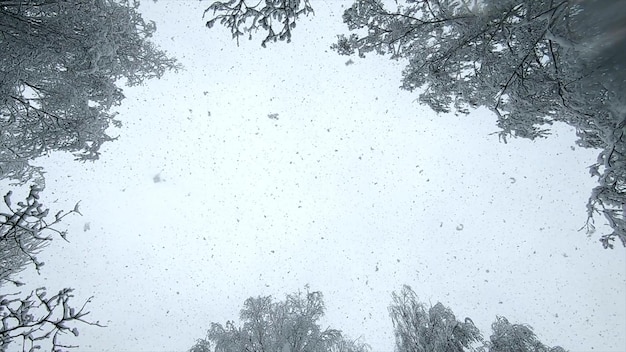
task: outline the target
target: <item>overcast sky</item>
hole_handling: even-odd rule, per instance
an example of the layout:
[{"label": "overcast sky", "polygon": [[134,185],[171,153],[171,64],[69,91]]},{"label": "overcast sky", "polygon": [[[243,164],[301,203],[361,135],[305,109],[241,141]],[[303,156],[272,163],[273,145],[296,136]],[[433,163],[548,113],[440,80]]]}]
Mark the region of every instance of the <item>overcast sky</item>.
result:
[{"label": "overcast sky", "polygon": [[183,64],[186,70],[126,91],[127,98],[119,110],[124,127],[110,131],[120,139],[104,146],[99,162],[82,164],[61,153],[37,161],[48,170],[44,198],[53,211],[72,208],[80,199],[83,216],[66,217],[70,243],[57,240],[40,255],[46,264],[40,277],[29,270],[21,276],[31,287],[46,286],[52,291],[67,287],[76,287],[77,304],[93,294],[90,318],[106,324],[107,328],[80,327],[80,338],[66,340],[81,345],[80,351],[184,351],[205,334],[210,324],[236,318],[246,297],[271,294],[280,299],[306,285],[323,292],[328,310],[323,323],[369,343],[375,351],[393,351],[393,328],[387,312],[391,292],[409,284],[424,302],[447,304],[460,320],[469,316],[488,338],[491,324],[499,314],[513,322],[530,324],[544,343],[576,351],[626,351],[626,257],[624,249],[604,250],[597,239],[609,229],[599,223],[598,233],[590,237],[578,230],[586,223],[585,203],[595,182],[587,171],[599,151],[578,149],[572,127],[556,126],[549,140],[498,142],[494,115],[482,109],[465,116],[437,115],[415,101],[417,94],[399,90],[402,64],[383,57],[352,58],[354,65],[329,49],[337,34],[346,31],[341,21],[342,8],[352,2],[311,0],[316,16],[299,21],[292,42],[260,46],[260,35],[237,46],[224,28],[205,29],[201,14],[209,2],[162,0],[142,3],[144,18],[157,22],[155,41]]}]

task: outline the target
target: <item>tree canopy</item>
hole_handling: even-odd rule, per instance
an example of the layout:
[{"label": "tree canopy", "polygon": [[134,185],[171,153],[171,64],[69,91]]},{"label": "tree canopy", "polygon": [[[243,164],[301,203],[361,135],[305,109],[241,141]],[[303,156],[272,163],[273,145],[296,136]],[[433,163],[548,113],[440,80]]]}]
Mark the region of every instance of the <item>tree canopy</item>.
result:
[{"label": "tree canopy", "polygon": [[120,104],[124,97],[122,90],[118,85],[123,81],[130,86],[142,84],[146,79],[161,77],[166,71],[179,68],[178,64],[148,40],[157,28],[154,23],[144,21],[138,11],[139,1],[121,0],[0,0],[0,44],[3,48],[0,57],[0,178],[10,178],[21,182],[32,181],[43,182],[42,170],[29,165],[33,159],[54,150],[73,152],[78,160],[96,160],[102,143],[115,139],[106,133],[107,127],[120,125],[111,109]]},{"label": "tree canopy", "polygon": [[490,337],[490,341],[485,344],[486,348],[482,347],[482,351],[497,352],[566,352],[566,350],[559,346],[553,347],[546,346],[538,340],[531,327],[524,324],[512,324],[504,317],[498,316],[492,326],[493,333]]},{"label": "tree canopy", "polygon": [[213,347],[216,352],[246,351],[255,352],[286,351],[295,352],[325,352],[329,351],[344,352],[365,352],[370,349],[366,344],[344,338],[340,330],[328,328],[323,330],[319,325],[318,320],[324,315],[325,309],[322,292],[311,292],[307,286],[305,292],[299,292],[287,295],[285,301],[275,301],[271,296],[247,298],[239,315],[243,325],[238,328],[234,321],[227,321],[225,325],[217,323],[212,323],[205,339],[198,340],[189,351],[194,352],[211,351]]},{"label": "tree canopy", "polygon": [[457,321],[452,311],[440,303],[428,308],[423,303],[419,302],[415,293],[409,286],[404,286],[400,293],[392,293],[392,303],[389,308],[390,315],[393,323],[396,342],[396,351],[401,352],[463,352],[477,342],[482,340],[482,336],[471,320],[466,318],[464,322]]},{"label": "tree canopy", "polygon": [[339,54],[389,54],[392,59],[408,62],[403,72],[402,89],[419,91],[419,100],[438,112],[469,113],[471,107],[486,106],[497,115],[500,138],[506,143],[511,136],[533,139],[549,136],[548,126],[556,122],[566,123],[574,127],[579,138],[577,144],[582,147],[602,149],[595,164],[590,167],[590,174],[598,178],[599,184],[593,191],[588,203],[588,231],[594,231],[593,218],[595,214],[603,214],[614,231],[600,238],[605,248],[611,248],[618,237],[626,247],[626,223],[624,219],[624,205],[626,201],[626,147],[623,139],[626,126],[626,67],[622,55],[626,47],[624,3],[610,5],[593,0],[575,1],[552,1],[490,0],[474,1],[440,0],[435,1],[417,0],[398,2],[398,8],[388,11],[380,0],[357,0],[342,16],[352,34],[340,35],[333,47]]},{"label": "tree canopy", "polygon": [[470,318],[465,318],[463,322],[457,320],[451,309],[439,302],[433,306],[427,308],[426,304],[419,301],[415,292],[410,287],[405,285],[399,293],[392,292],[392,303],[389,308],[391,318],[393,323],[397,352],[462,352],[466,351],[489,352],[567,352],[561,346],[549,347],[540,342],[529,325],[521,324],[510,324],[506,318],[498,316],[492,326],[493,333],[488,341],[484,340],[482,335]]},{"label": "tree canopy", "polygon": [[[365,352],[370,350],[369,346],[361,341],[344,338],[339,330],[329,328],[322,331],[317,322],[324,312],[324,306],[321,292],[310,292],[307,287],[307,294],[297,293],[288,295],[285,301],[275,302],[271,296],[252,298],[246,300],[240,314],[243,325],[238,328],[233,321],[228,321],[225,326],[217,323],[212,323],[205,339],[200,339],[187,351],[192,352],[220,352],[243,351],[255,352],[272,351],[298,351]],[[395,351],[400,352],[505,352],[567,352],[561,346],[550,347],[540,342],[529,325],[521,324],[511,324],[506,318],[498,316],[492,326],[493,333],[486,342],[481,333],[470,318],[466,318],[462,321],[457,320],[452,310],[439,302],[429,307],[418,299],[417,294],[406,284],[399,293],[393,292],[389,310],[395,337]]]}]

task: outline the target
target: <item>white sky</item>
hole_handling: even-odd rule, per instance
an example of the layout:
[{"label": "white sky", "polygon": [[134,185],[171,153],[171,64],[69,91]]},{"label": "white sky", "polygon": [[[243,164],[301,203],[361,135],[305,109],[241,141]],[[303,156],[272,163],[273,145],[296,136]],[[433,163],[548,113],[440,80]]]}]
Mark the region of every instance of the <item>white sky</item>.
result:
[{"label": "white sky", "polygon": [[[271,294],[280,299],[307,284],[324,293],[328,311],[323,323],[365,340],[377,351],[393,351],[392,325],[387,312],[391,292],[409,283],[424,302],[443,302],[461,319],[471,317],[487,338],[496,315],[506,316],[511,322],[531,324],[543,342],[576,351],[626,351],[626,255],[624,249],[603,250],[596,235],[590,238],[578,230],[586,222],[585,203],[595,182],[585,168],[594,162],[597,151],[574,148],[574,130],[558,125],[550,139],[538,141],[514,140],[505,145],[497,140],[494,115],[481,109],[468,116],[438,115],[415,102],[416,95],[399,89],[403,64],[373,55],[350,64],[329,49],[337,33],[346,33],[341,20],[342,8],[352,1],[312,1],[317,16],[299,21],[291,44],[279,43],[260,48],[260,35],[238,47],[224,28],[205,29],[201,14],[209,2],[162,0],[141,4],[145,17],[158,23],[155,41],[183,64],[186,70],[126,91],[127,98],[119,111],[125,127],[112,132],[120,139],[104,146],[101,161],[84,165],[61,153],[40,160],[47,170],[46,204],[54,210],[71,208],[80,199],[83,216],[67,217],[70,243],[57,240],[40,256],[47,264],[40,277],[28,270],[22,277],[33,287],[46,285],[52,292],[67,286],[76,288],[77,304],[94,294],[90,318],[108,324],[107,329],[79,326],[80,338],[66,340],[81,345],[80,351],[184,351],[205,334],[210,324],[236,318],[246,297]],[[279,120],[267,118],[276,112]],[[599,225],[599,234],[609,230]],[[152,181],[158,173],[162,182]]]}]

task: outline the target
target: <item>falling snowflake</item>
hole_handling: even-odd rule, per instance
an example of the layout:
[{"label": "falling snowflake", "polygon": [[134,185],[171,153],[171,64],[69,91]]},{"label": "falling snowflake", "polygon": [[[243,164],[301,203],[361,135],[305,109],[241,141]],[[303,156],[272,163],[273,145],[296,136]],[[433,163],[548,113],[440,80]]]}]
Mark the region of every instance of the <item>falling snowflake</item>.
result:
[{"label": "falling snowflake", "polygon": [[267,115],[268,117],[268,118],[276,120],[278,120],[278,118],[279,114],[277,113],[272,113]]}]

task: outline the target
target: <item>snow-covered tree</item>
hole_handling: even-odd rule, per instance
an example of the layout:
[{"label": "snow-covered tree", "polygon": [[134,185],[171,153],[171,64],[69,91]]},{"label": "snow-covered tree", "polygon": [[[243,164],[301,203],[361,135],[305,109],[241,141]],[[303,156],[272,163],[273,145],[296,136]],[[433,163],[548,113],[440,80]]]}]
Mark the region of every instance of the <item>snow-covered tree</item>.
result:
[{"label": "snow-covered tree", "polygon": [[423,303],[419,302],[416,293],[408,286],[404,286],[400,293],[392,292],[392,303],[389,308],[390,315],[393,323],[397,352],[463,352],[471,348],[474,343],[482,340],[482,336],[471,320],[466,318],[464,322],[458,321],[451,310],[440,303],[429,308]]},{"label": "snow-covered tree", "polygon": [[468,351],[487,352],[567,352],[561,346],[549,347],[540,342],[529,325],[509,323],[507,319],[499,316],[492,325],[493,333],[488,341],[484,341],[481,333],[470,318],[465,318],[463,322],[457,320],[451,309],[438,302],[437,304],[428,308],[425,304],[419,301],[414,291],[408,286],[404,286],[399,293],[392,293],[393,301],[389,308],[395,332],[397,352],[464,352]]},{"label": "snow-covered tree", "polygon": [[[212,323],[206,337],[198,340],[188,352],[228,352],[237,351],[260,352],[298,352],[302,351],[347,352],[367,352],[371,350],[370,346],[358,340],[350,340],[343,336],[340,331],[328,328],[322,331],[317,321],[324,314],[324,305],[321,292],[310,292],[307,287],[306,295],[301,292],[288,295],[284,301],[274,301],[271,296],[252,298],[246,300],[240,314],[243,325],[238,327],[234,321],[227,321],[225,325]],[[529,325],[509,323],[504,317],[498,317],[492,325],[493,333],[488,341],[484,341],[483,336],[470,318],[466,318],[462,321],[457,320],[452,310],[440,303],[430,306],[420,302],[416,294],[410,287],[405,285],[399,293],[393,292],[389,312],[392,320],[396,343],[395,348],[396,352],[554,352],[567,352],[561,347],[549,347],[540,342]]]},{"label": "snow-covered tree", "polygon": [[0,179],[9,178],[22,182],[31,181],[42,183],[41,170],[28,165],[31,160],[53,150],[71,151],[80,161],[98,159],[100,145],[115,138],[106,134],[107,127],[120,124],[111,109],[120,104],[124,97],[118,83],[124,81],[129,86],[138,85],[150,78],[159,78],[168,70],[179,68],[174,59],[169,58],[148,40],[156,28],[154,23],[144,21],[138,11],[138,1],[124,0],[0,0],[0,123]]},{"label": "snow-covered tree", "polygon": [[305,293],[299,292],[287,295],[285,301],[274,301],[271,296],[260,297],[247,299],[240,313],[240,319],[244,325],[237,327],[234,321],[229,321],[224,325],[217,323],[212,323],[205,339],[200,340],[188,351],[193,352],[209,351],[213,347],[216,352],[246,351],[253,352],[287,351],[294,352],[326,352],[330,351],[347,352],[366,352],[370,348],[365,344],[345,339],[339,330],[331,329],[322,329],[317,321],[324,315],[325,308],[322,292],[310,292],[308,286]]},{"label": "snow-covered tree", "polygon": [[493,333],[490,337],[490,341],[485,344],[486,348],[482,348],[481,351],[496,352],[566,352],[561,346],[551,347],[547,346],[540,342],[530,326],[523,324],[511,324],[506,318],[498,316],[492,326]]},{"label": "snow-covered tree", "polygon": [[593,191],[588,204],[588,229],[593,231],[593,216],[598,213],[604,215],[613,229],[612,233],[601,237],[604,247],[613,247],[612,242],[618,237],[626,247],[626,222],[624,218],[624,207],[626,203],[626,149],[624,141],[626,126],[626,62],[622,59],[626,46],[626,3],[591,0],[532,1],[514,0],[416,0],[395,1],[397,8],[389,11],[380,0],[357,0],[342,16],[352,34],[340,36],[333,47],[339,54],[390,54],[392,59],[400,59],[408,63],[403,72],[402,89],[419,90],[419,100],[438,112],[454,111],[467,114],[472,107],[487,106],[497,115],[500,138],[505,142],[511,137],[535,138],[548,136],[550,123],[563,122],[576,128],[579,146],[602,149],[596,164],[591,166],[591,174],[599,179],[599,185]]}]

